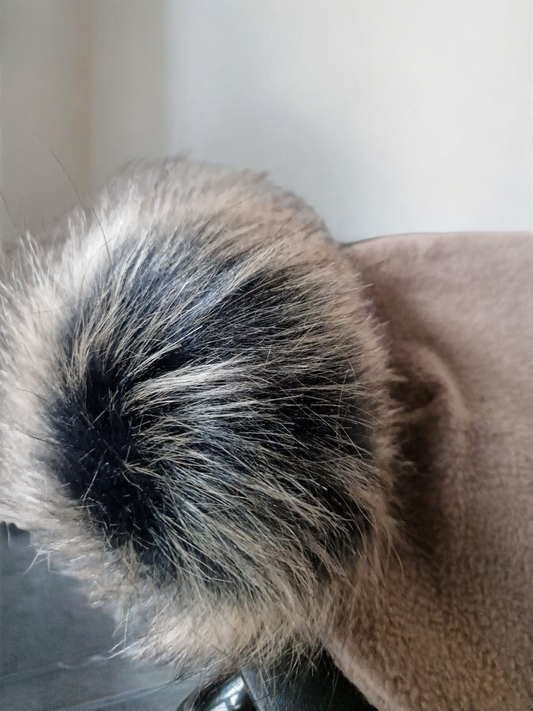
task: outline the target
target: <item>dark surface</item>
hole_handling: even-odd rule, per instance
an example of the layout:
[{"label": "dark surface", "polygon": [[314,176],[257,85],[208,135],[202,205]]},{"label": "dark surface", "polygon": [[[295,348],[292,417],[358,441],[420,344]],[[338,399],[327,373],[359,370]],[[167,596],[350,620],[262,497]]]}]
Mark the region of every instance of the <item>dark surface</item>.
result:
[{"label": "dark surface", "polygon": [[234,709],[234,711],[377,711],[365,698],[362,693],[345,678],[334,665],[329,656],[324,651],[312,663],[304,662],[295,666],[290,656],[282,660],[266,673],[260,673],[255,667],[249,667],[243,670],[240,675],[221,684],[194,691],[179,707],[177,711],[220,711]]},{"label": "dark surface", "polygon": [[376,711],[375,707],[371,706],[359,690],[348,681],[334,665],[327,654],[323,653],[314,661],[313,666],[305,666],[301,669],[294,669],[290,659],[279,663],[268,678],[261,674],[254,668],[244,670],[243,676],[251,695],[256,701],[258,711]]},{"label": "dark surface", "polygon": [[47,559],[35,560],[35,551],[29,544],[29,534],[0,523],[0,710],[5,711],[94,711],[101,709],[112,711],[174,711],[184,697],[191,691],[193,684],[169,685],[169,670],[137,665],[127,659],[112,655],[111,650],[121,641],[113,636],[114,626],[112,620],[102,611],[88,607],[77,581],[50,569]]}]

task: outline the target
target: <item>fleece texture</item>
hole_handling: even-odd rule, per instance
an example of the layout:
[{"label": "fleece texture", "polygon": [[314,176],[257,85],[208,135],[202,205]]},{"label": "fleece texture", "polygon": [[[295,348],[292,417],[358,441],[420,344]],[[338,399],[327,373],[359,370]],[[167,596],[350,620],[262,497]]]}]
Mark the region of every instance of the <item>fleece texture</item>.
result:
[{"label": "fleece texture", "polygon": [[429,711],[505,709],[525,711],[533,707],[533,240],[532,234],[421,234],[384,237],[344,248],[344,253],[362,274],[372,308],[385,328],[387,347],[399,380],[394,393],[404,415],[402,450],[410,465],[399,478],[397,492],[404,532],[404,543],[390,559],[378,596],[361,594],[339,623],[336,634],[325,642],[341,669],[381,711]]}]

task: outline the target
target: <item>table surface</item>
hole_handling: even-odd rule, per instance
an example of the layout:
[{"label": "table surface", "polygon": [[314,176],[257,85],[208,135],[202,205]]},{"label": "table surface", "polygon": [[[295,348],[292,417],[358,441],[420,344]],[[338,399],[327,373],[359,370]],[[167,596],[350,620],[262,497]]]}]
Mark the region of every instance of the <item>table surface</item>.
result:
[{"label": "table surface", "polygon": [[109,653],[116,643],[113,621],[102,610],[89,608],[76,580],[51,570],[46,559],[35,560],[35,550],[31,547],[28,533],[0,523],[0,709],[8,711],[97,711],[104,708],[108,711],[175,711],[179,703],[193,689],[193,682],[170,685],[168,670],[136,665],[131,660]]}]

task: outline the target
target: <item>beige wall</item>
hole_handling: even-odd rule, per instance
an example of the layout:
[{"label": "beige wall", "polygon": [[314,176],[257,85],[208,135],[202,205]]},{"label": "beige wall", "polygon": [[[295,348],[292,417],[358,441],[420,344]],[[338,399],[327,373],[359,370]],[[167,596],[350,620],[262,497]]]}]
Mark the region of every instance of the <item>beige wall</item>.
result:
[{"label": "beige wall", "polygon": [[0,203],[4,237],[27,226],[34,231],[49,224],[77,198],[53,151],[81,195],[92,190],[131,158],[180,151],[235,166],[268,170],[277,181],[301,193],[325,216],[335,236],[348,240],[392,232],[469,229],[532,229],[532,21],[530,0],[398,0],[79,0],[0,0],[0,56],[1,189],[12,220]]},{"label": "beige wall", "polygon": [[[1,135],[0,174],[1,191],[15,229],[38,230],[58,217],[75,201],[75,195],[63,171],[51,153],[55,153],[79,191],[84,192],[89,186],[88,165],[90,161],[90,41],[92,2],[59,0],[0,0],[0,123]],[[5,205],[0,205],[4,238],[13,232]]]},{"label": "beige wall", "polygon": [[51,224],[77,201],[77,195],[90,193],[132,158],[165,155],[168,143],[167,89],[167,48],[163,40],[166,5],[164,0],[0,0],[0,126],[1,132],[0,183],[4,201],[0,206],[2,232],[5,239],[24,229],[36,232]]}]

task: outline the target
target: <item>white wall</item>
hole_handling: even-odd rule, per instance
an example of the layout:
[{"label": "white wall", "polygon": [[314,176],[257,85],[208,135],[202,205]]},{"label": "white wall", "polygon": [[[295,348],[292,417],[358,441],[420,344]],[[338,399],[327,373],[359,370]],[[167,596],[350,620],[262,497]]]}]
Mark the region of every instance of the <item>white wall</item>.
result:
[{"label": "white wall", "polygon": [[237,166],[269,170],[275,180],[301,193],[325,218],[336,237],[346,240],[397,232],[436,230],[532,229],[532,107],[531,98],[532,28],[530,0],[272,0],[254,3],[247,0],[171,0],[172,19],[168,30],[174,41],[171,62],[172,151],[189,150],[195,155]]},{"label": "white wall", "polygon": [[196,156],[236,166],[269,171],[275,180],[303,195],[325,217],[335,237],[346,240],[397,232],[431,230],[532,229],[532,0],[199,0],[1,0],[0,37],[1,188],[17,231],[25,224],[34,231],[49,223],[77,199],[71,185],[48,149],[35,136],[41,136],[60,161],[81,194],[95,187],[132,157],[187,151]]}]

